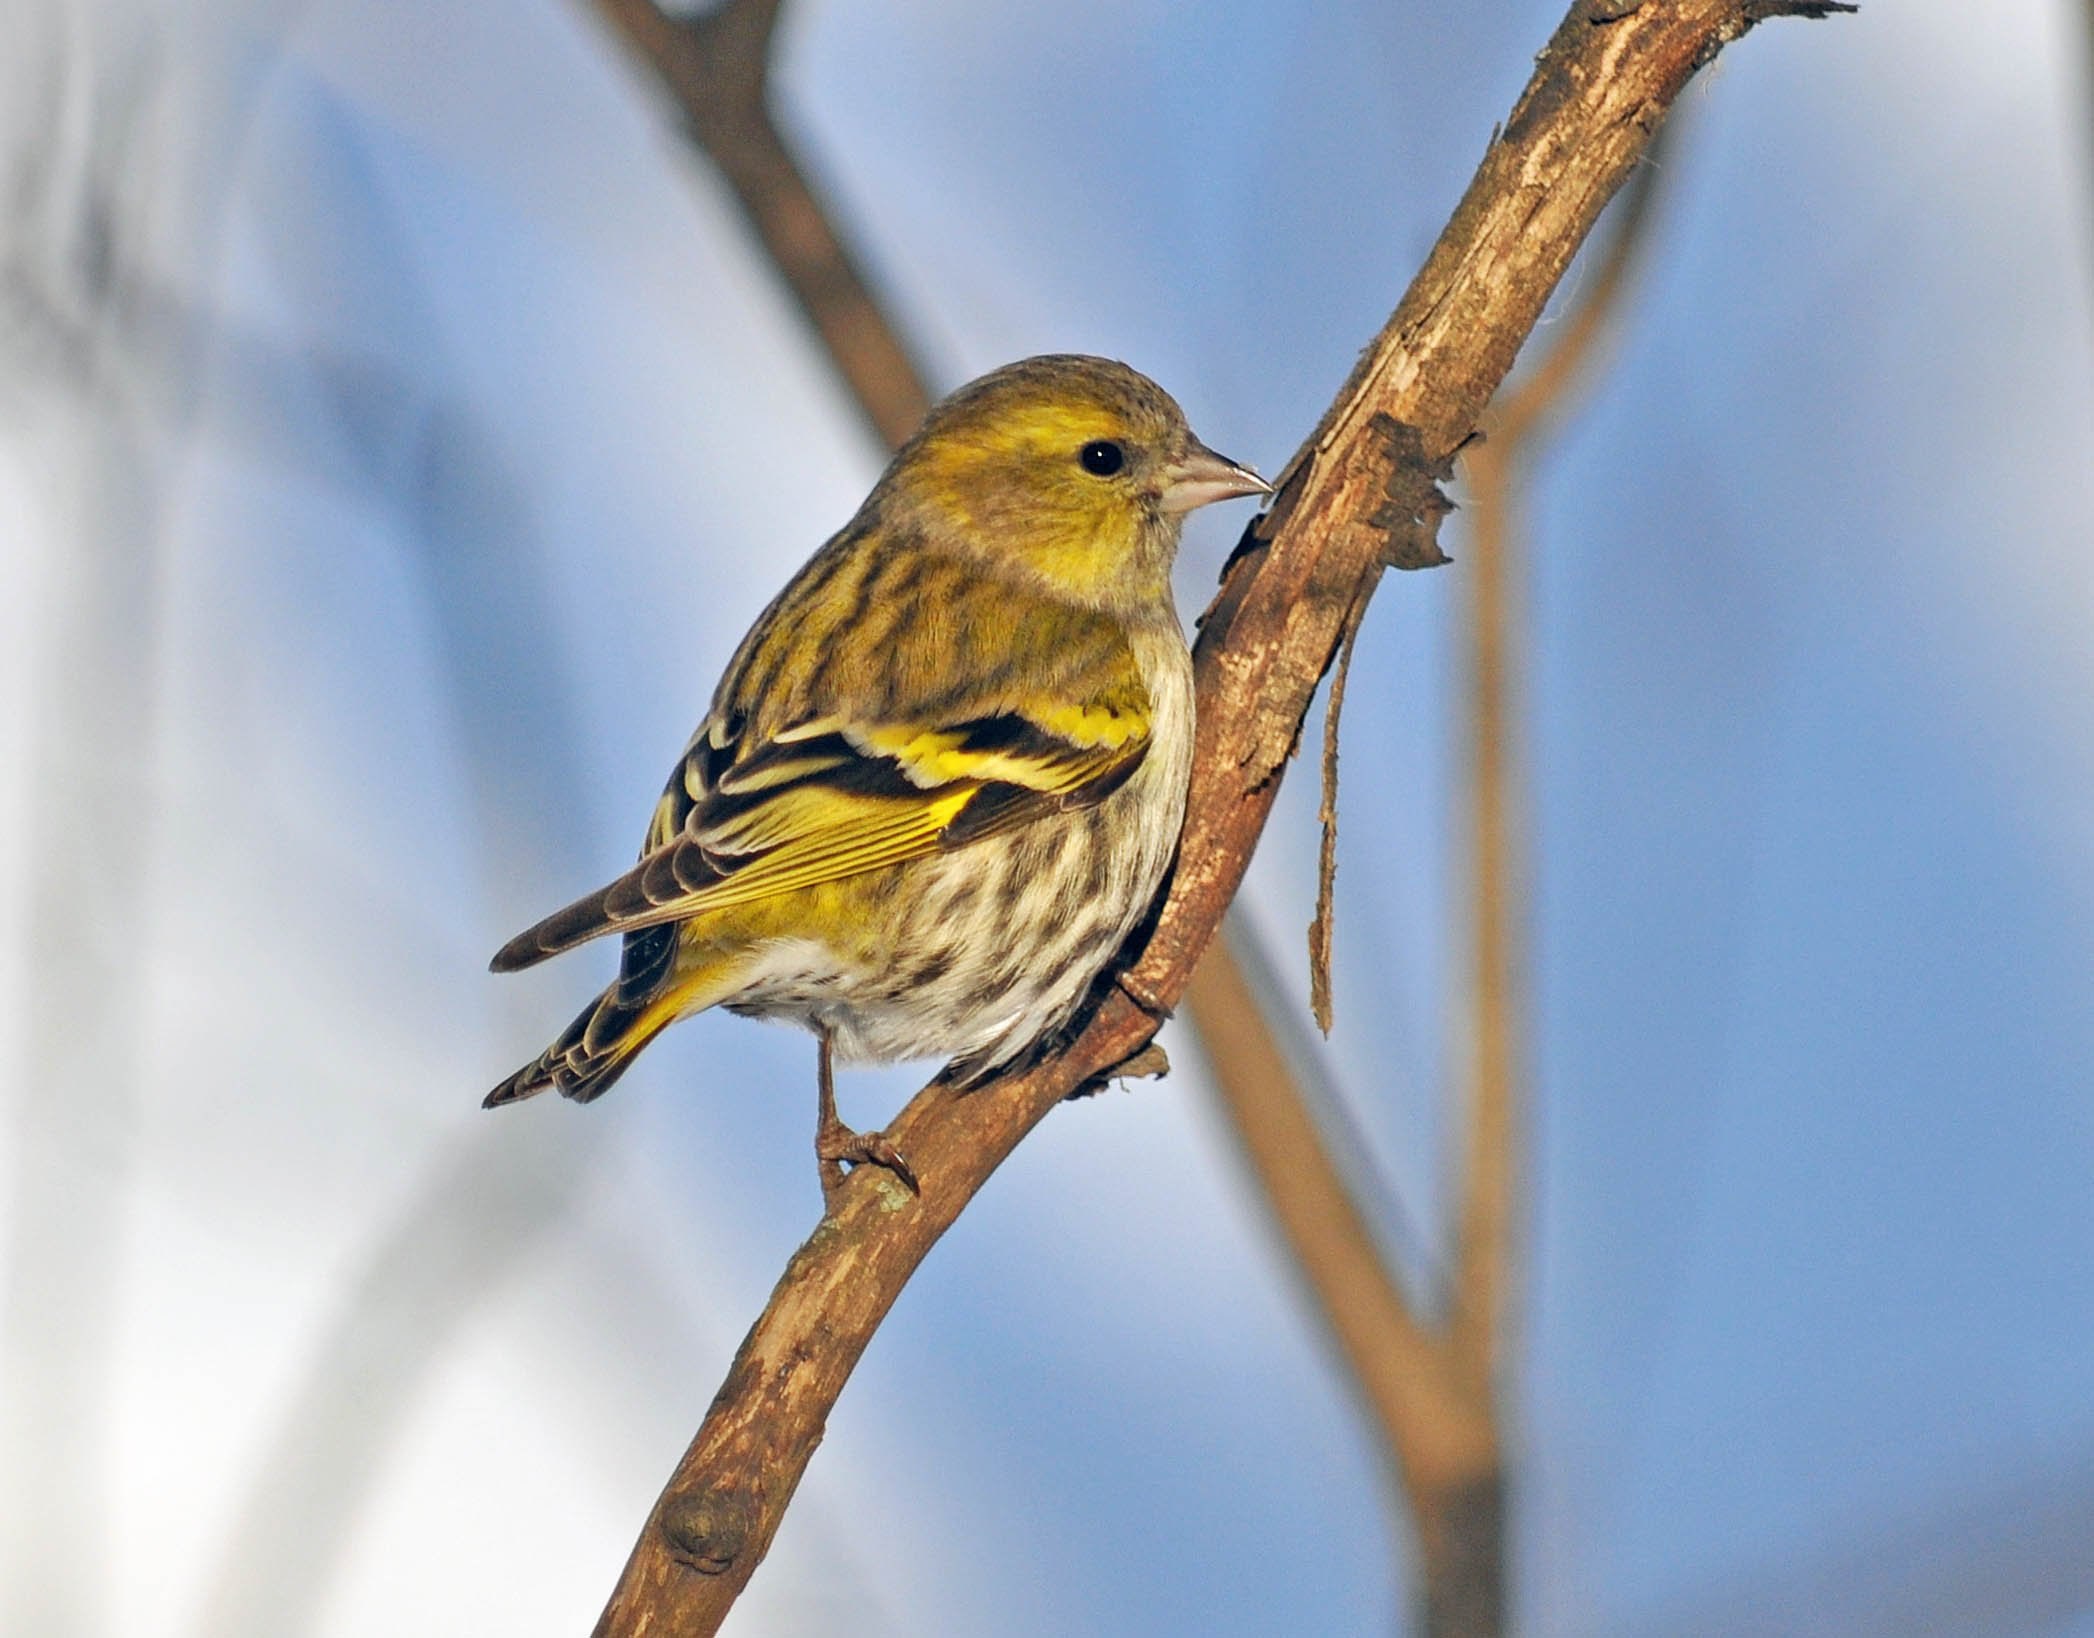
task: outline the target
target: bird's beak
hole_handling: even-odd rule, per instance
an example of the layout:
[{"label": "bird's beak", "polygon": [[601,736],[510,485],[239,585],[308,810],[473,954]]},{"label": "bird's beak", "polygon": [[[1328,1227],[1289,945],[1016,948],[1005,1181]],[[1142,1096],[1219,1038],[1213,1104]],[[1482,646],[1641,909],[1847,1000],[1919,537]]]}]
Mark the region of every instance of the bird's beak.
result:
[{"label": "bird's beak", "polygon": [[1196,442],[1188,454],[1164,469],[1165,483],[1159,498],[1160,510],[1169,515],[1183,514],[1211,503],[1245,496],[1271,494],[1272,486],[1247,466],[1230,460]]}]

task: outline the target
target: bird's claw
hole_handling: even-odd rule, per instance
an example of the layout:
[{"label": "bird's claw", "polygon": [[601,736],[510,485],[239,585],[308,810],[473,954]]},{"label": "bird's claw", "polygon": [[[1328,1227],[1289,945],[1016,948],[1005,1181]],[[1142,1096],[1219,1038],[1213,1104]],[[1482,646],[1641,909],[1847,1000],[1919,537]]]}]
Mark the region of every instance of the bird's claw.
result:
[{"label": "bird's claw", "polygon": [[817,1134],[816,1150],[825,1200],[833,1201],[849,1172],[845,1169],[869,1164],[879,1166],[895,1175],[913,1194],[921,1196],[921,1185],[912,1168],[901,1152],[882,1131],[860,1133],[838,1122]]}]

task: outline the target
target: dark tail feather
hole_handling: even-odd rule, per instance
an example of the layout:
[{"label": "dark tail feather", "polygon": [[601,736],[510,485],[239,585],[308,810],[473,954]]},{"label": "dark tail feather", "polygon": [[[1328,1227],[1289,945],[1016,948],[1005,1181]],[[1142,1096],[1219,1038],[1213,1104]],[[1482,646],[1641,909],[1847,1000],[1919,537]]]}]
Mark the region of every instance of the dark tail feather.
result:
[{"label": "dark tail feather", "polygon": [[616,925],[606,913],[605,900],[616,884],[596,891],[553,913],[506,943],[491,959],[490,970],[499,974],[523,969],[594,937],[615,930]]},{"label": "dark tail feather", "polygon": [[642,1002],[619,1002],[615,987],[587,1006],[540,1057],[494,1088],[483,1100],[483,1107],[492,1108],[519,1101],[553,1088],[577,1102],[593,1101],[612,1086],[646,1044],[675,1016],[674,1009]]},{"label": "dark tail feather", "polygon": [[681,838],[653,852],[622,877],[551,914],[504,945],[491,960],[491,971],[508,972],[524,968],[601,935],[664,924],[691,915],[690,896],[723,878],[695,838]]}]

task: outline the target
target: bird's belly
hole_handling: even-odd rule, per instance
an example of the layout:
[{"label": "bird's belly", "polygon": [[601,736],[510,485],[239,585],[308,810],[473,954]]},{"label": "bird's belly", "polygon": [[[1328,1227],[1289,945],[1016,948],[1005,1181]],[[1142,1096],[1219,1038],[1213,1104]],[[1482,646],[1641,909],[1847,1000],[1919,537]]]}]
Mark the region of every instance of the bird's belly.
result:
[{"label": "bird's belly", "polygon": [[1183,788],[1160,767],[1154,782],[1138,777],[1097,807],[1034,822],[1019,831],[863,879],[861,935],[844,942],[795,937],[767,941],[751,954],[745,981],[726,1004],[739,1013],[786,1018],[829,1033],[842,1061],[877,1062],[932,1056],[965,1058],[978,1068],[996,1067],[1066,1020],[1148,907],[1168,863],[1182,813]]}]

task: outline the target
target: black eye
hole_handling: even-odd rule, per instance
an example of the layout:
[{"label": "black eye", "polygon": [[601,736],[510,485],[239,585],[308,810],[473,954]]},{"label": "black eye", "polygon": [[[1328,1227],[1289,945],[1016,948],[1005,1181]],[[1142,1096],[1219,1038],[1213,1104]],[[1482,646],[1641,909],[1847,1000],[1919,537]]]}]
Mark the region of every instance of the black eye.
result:
[{"label": "black eye", "polygon": [[1085,444],[1079,454],[1080,463],[1086,472],[1096,476],[1105,477],[1118,473],[1124,465],[1124,452],[1119,444],[1108,440],[1096,440]]}]

